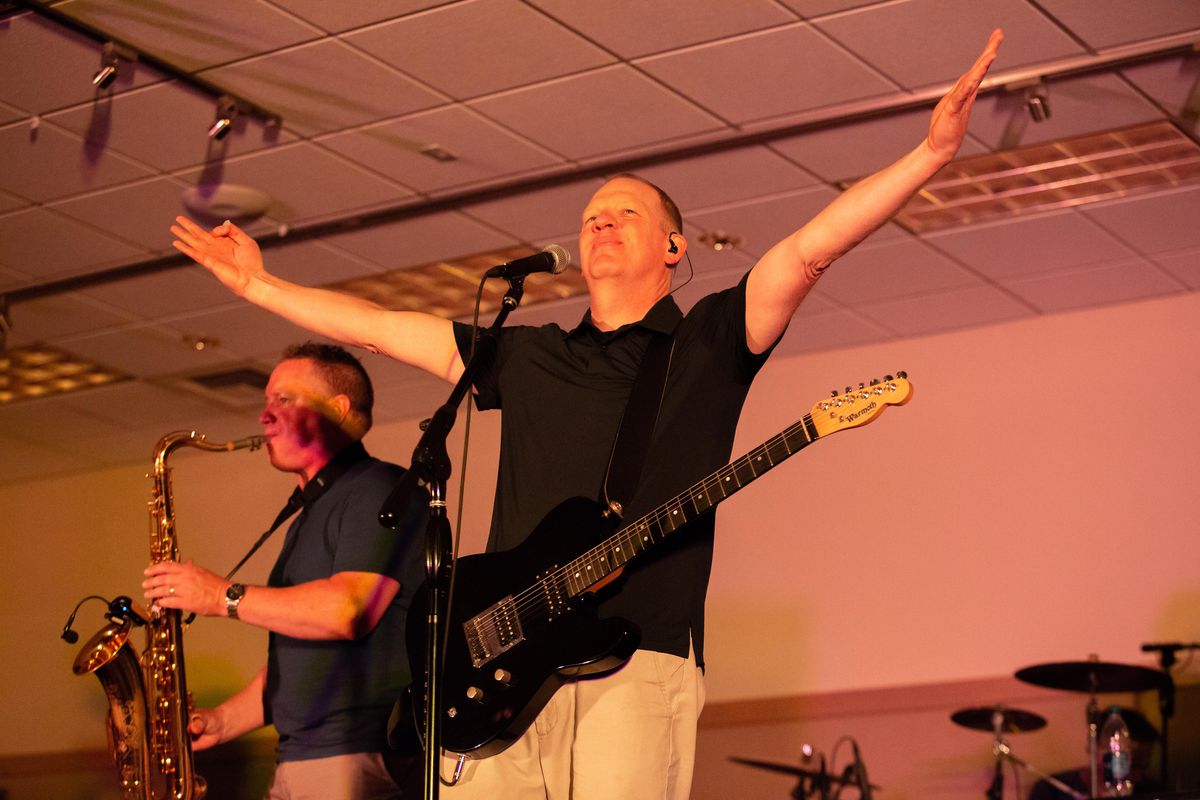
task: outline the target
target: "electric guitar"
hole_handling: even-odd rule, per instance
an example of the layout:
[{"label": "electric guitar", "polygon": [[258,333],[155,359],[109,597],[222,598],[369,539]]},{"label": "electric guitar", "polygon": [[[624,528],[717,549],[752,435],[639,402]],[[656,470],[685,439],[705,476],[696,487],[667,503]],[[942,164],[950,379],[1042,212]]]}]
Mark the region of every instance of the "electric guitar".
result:
[{"label": "electric guitar", "polygon": [[[602,674],[620,667],[641,643],[637,626],[621,618],[599,619],[592,610],[593,592],[635,558],[823,435],[872,422],[888,405],[904,404],[913,391],[904,372],[816,403],[801,420],[642,517],[611,532],[617,521],[594,501],[580,497],[569,499],[552,510],[521,545],[508,551],[468,556],[457,560],[454,599],[446,625],[448,636],[442,683],[442,748],[476,758],[498,754],[521,736],[559,687],[572,678]],[[408,615],[407,643],[415,682],[410,694],[415,720],[423,719],[427,592],[419,590]]]}]

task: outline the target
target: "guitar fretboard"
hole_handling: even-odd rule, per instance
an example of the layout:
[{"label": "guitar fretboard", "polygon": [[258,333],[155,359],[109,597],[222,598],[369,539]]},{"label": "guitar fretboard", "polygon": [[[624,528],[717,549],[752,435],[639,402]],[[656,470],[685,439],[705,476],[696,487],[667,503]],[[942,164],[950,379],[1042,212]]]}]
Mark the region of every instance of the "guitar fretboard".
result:
[{"label": "guitar fretboard", "polygon": [[489,631],[508,629],[501,618],[516,615],[519,626],[535,617],[550,619],[564,612],[569,599],[585,592],[590,587],[738,491],[818,438],[818,433],[810,415],[806,414],[803,418],[733,462],[711,474],[652,511],[620,529],[603,542],[567,564],[547,572],[535,584],[503,601],[469,622],[472,626]]}]

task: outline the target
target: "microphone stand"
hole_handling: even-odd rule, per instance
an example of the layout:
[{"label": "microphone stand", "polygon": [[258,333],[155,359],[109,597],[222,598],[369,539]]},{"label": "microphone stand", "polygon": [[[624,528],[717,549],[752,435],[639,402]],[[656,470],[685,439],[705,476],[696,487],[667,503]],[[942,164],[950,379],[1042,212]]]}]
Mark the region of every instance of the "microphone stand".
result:
[{"label": "microphone stand", "polygon": [[425,557],[428,596],[426,630],[425,688],[422,726],[424,746],[424,799],[437,800],[440,786],[440,722],[443,621],[442,609],[448,609],[449,591],[448,580],[452,540],[450,524],[446,514],[446,485],[451,473],[451,464],[446,449],[446,441],[455,422],[458,408],[473,386],[475,377],[494,356],[497,346],[495,336],[510,313],[518,307],[523,294],[524,276],[508,278],[509,288],[503,299],[501,308],[492,324],[476,341],[475,351],[447,400],[422,427],[423,433],[414,451],[410,468],[380,508],[379,521],[383,526],[398,529],[404,513],[419,485],[424,484],[430,492],[430,515],[426,534]]},{"label": "microphone stand", "polygon": [[1175,712],[1175,687],[1171,671],[1177,660],[1177,652],[1181,650],[1191,650],[1200,649],[1200,643],[1189,643],[1173,642],[1171,643],[1147,643],[1140,646],[1143,652],[1158,652],[1164,679],[1158,688],[1161,723],[1160,739],[1161,743],[1160,777],[1163,790],[1170,789],[1168,768],[1169,752],[1169,723]]}]

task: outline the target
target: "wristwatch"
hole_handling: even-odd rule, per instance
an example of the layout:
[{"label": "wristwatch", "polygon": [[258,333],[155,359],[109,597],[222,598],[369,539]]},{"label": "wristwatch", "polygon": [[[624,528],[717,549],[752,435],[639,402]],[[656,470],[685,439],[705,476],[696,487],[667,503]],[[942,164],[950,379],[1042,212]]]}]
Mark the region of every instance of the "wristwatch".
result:
[{"label": "wristwatch", "polygon": [[231,583],[227,588],[225,594],[225,600],[227,616],[232,619],[238,619],[238,607],[245,594],[246,588],[242,583]]}]

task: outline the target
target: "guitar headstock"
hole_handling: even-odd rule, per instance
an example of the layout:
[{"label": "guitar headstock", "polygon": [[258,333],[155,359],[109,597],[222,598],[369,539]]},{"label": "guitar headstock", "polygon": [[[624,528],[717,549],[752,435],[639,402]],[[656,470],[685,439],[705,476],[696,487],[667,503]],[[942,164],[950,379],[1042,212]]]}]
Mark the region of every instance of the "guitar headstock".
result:
[{"label": "guitar headstock", "polygon": [[833,392],[833,397],[814,404],[810,416],[819,436],[823,436],[844,429],[864,425],[873,420],[888,406],[904,404],[911,398],[912,388],[905,372],[899,371],[896,376],[886,375],[883,380],[873,380],[867,385],[860,384],[858,389],[847,388],[844,393]]}]

